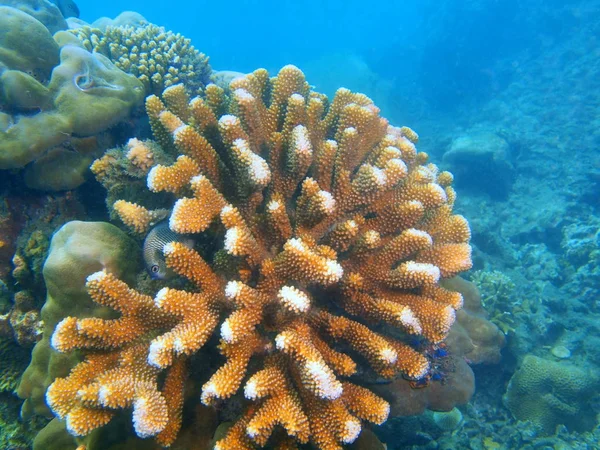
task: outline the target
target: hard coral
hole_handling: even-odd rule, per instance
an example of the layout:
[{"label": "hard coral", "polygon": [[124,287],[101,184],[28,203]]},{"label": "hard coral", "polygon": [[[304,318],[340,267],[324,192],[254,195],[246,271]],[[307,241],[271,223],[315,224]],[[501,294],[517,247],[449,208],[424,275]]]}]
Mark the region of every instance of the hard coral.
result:
[{"label": "hard coral", "polygon": [[390,379],[400,372],[416,380],[427,375],[429,360],[404,342],[408,335],[419,335],[435,343],[444,339],[462,303],[462,295],[442,288],[438,282],[470,267],[469,226],[463,217],[451,214],[455,193],[449,185],[452,177],[426,162],[428,156],[415,150],[416,135],[411,129],[391,127],[368,97],[341,88],[329,104],[326,97],[311,91],[301,71],[288,65],[272,80],[263,68],[231,82],[231,96],[215,85],[206,86],[205,96],[190,100],[181,85],[166,89],[162,101],[154,95],[147,99],[147,109],[155,136],[162,145],[176,147],[182,154],[172,166],[155,165],[148,174],[148,189],[174,193],[178,198],[169,217],[170,228],[175,232],[202,234],[216,243],[200,252],[174,241],[163,248],[168,266],[197,286],[192,292],[165,287],[152,298],[137,292],[105,270],[90,275],[86,284],[93,299],[122,313],[116,320],[66,318],[58,324],[51,343],[61,353],[81,348],[91,352],[67,377],[56,380],[47,391],[47,402],[72,433],[82,435],[108,422],[118,409],[133,407],[133,423],[138,436],[155,436],[160,444],[171,445],[180,429],[187,361],[217,332],[221,338],[220,350],[226,361],[203,386],[201,401],[211,406],[242,391],[250,406],[215,449],[250,449],[266,444],[278,424],[288,433],[274,435],[271,441],[290,446],[311,441],[320,449],[336,449],[357,439],[363,420],[381,424],[388,416],[389,404],[369,390],[346,380],[357,371],[357,364],[365,362],[379,375]]},{"label": "hard coral", "polygon": [[194,48],[190,40],[156,25],[146,23],[138,26],[125,25],[117,26],[108,26],[103,30],[87,26],[69,31],[74,34],[80,39],[83,45],[87,50],[101,53],[107,57],[120,69],[137,77],[144,85],[147,93],[159,94],[165,88],[180,83],[185,83],[188,88],[195,92],[199,89],[204,87],[209,80],[211,70],[206,56]]},{"label": "hard coral", "polygon": [[565,424],[568,429],[582,432],[591,430],[596,424],[596,417],[592,400],[597,392],[600,381],[596,374],[590,369],[583,368],[564,362],[551,361],[528,354],[510,380],[504,398],[505,405],[518,420],[529,421],[538,428],[544,434],[549,435],[554,433],[558,425]]}]

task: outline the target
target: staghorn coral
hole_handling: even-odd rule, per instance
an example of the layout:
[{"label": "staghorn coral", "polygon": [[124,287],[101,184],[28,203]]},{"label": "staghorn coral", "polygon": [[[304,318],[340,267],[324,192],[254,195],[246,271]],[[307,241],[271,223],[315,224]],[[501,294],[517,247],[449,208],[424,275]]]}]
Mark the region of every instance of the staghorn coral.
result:
[{"label": "staghorn coral", "polygon": [[209,81],[211,70],[206,56],[194,48],[190,40],[156,25],[147,23],[139,26],[124,25],[118,26],[107,26],[104,30],[87,26],[70,30],[82,43],[87,50],[98,52],[106,56],[120,69],[135,76],[144,84],[147,94],[159,94],[167,87],[181,83],[185,83],[188,88],[195,92],[204,87]]},{"label": "staghorn coral", "polygon": [[[164,287],[153,298],[133,290],[106,270],[88,276],[87,288],[94,301],[121,313],[115,320],[67,317],[57,325],[51,341],[56,351],[88,350],[87,358],[65,378],[59,378],[48,388],[46,400],[57,416],[66,419],[68,431],[81,436],[108,422],[119,408],[132,408],[134,427],[139,436],[155,436],[160,445],[171,445],[180,429],[187,361],[215,334],[221,337],[220,350],[226,361],[202,387],[201,402],[213,406],[241,391],[250,405],[215,449],[252,449],[270,440],[287,449],[309,441],[321,449],[336,449],[357,439],[363,420],[381,424],[388,416],[389,404],[369,390],[347,380],[364,362],[382,377],[391,378],[401,373],[415,380],[428,374],[429,360],[405,343],[407,336],[419,335],[435,343],[444,339],[462,303],[462,295],[442,288],[437,281],[470,268],[469,226],[463,217],[451,214],[455,195],[449,184],[453,178],[427,162],[427,155],[415,150],[416,135],[411,129],[391,127],[368,97],[341,88],[330,103],[325,96],[312,92],[299,69],[286,65],[273,80],[263,68],[230,83],[231,97],[216,85],[208,85],[203,96],[190,100],[181,85],[168,88],[162,96],[166,105],[154,95],[145,102],[155,137],[161,145],[177,148],[182,155],[171,166],[155,165],[147,175],[149,191],[174,193],[177,198],[168,221],[174,232],[201,234],[215,243],[199,252],[174,241],[163,248],[167,265],[196,286],[191,291]],[[147,221],[148,209],[122,201],[116,209],[136,231]],[[277,424],[286,431],[271,436]]]}]

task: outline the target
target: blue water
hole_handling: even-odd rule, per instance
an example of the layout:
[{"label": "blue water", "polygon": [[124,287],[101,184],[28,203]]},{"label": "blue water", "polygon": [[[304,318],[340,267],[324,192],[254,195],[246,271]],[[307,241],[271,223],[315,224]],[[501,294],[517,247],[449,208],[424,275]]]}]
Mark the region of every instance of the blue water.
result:
[{"label": "blue water", "polygon": [[[80,1],[81,18],[90,22],[101,16],[113,17],[125,10],[138,11],[150,21],[191,38],[196,47],[210,56],[213,67],[219,70],[251,71],[260,66],[274,72],[286,64],[296,64],[306,72],[310,81],[320,89],[330,94],[341,85],[367,93],[376,99],[383,84],[399,103],[416,95],[436,108],[449,111],[466,103],[475,104],[488,99],[514,79],[516,66],[497,66],[501,59],[506,63],[524,51],[534,54],[539,51],[544,40],[560,38],[586,19],[585,2],[503,0],[499,1],[440,1],[434,0],[395,2],[387,1],[370,3],[362,1],[269,1],[187,2],[122,1],[111,0],[100,2]],[[402,111],[388,111],[404,119]]]}]

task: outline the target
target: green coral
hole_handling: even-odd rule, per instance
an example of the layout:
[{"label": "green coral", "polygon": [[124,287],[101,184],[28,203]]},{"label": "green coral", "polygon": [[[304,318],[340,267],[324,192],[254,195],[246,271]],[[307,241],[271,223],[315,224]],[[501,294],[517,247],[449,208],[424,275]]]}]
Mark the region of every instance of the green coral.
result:
[{"label": "green coral", "polygon": [[[91,53],[77,46],[67,45],[60,50],[60,65],[54,68],[50,82],[47,87],[30,77],[12,74],[8,79],[5,73],[0,80],[4,101],[10,109],[18,110],[32,102],[41,102],[50,105],[47,109],[32,116],[13,115],[8,121],[7,126],[0,130],[0,169],[19,168],[34,160],[44,156],[37,164],[33,175],[48,172],[55,175],[28,182],[30,187],[53,190],[78,187],[85,179],[84,174],[91,157],[82,163],[82,158],[65,156],[64,152],[47,154],[47,150],[69,141],[74,133],[79,136],[93,136],[109,128],[130,115],[133,108],[142,102],[144,94],[143,86],[136,78],[119,70],[104,56]],[[31,98],[23,98],[23,91],[35,92]],[[56,182],[56,175],[62,178]]]},{"label": "green coral", "polygon": [[453,409],[447,412],[439,411],[431,412],[431,419],[440,430],[449,432],[455,430],[461,426],[463,422],[463,414],[458,408],[454,407]]},{"label": "green coral", "polygon": [[499,271],[483,271],[479,270],[472,273],[471,280],[477,287],[481,295],[481,302],[490,315],[490,321],[500,328],[504,334],[515,331],[517,323],[513,314],[520,309],[520,305],[512,298],[515,290],[515,285],[507,275]]},{"label": "green coral", "polygon": [[195,92],[202,88],[209,82],[211,70],[206,56],[194,48],[190,40],[178,34],[173,33],[153,24],[146,24],[138,27],[128,26],[108,26],[104,31],[98,28],[86,27],[71,30],[81,41],[87,50],[98,52],[108,57],[117,67],[126,72],[134,75],[144,84],[147,93],[159,95],[167,87],[183,82],[190,91]]},{"label": "green coral", "polygon": [[12,7],[0,6],[0,67],[5,67],[27,73],[42,81],[48,79],[53,67],[57,65],[59,60],[59,48],[46,27],[40,22],[28,14]]},{"label": "green coral", "polygon": [[513,292],[516,287],[510,278],[502,272],[498,271],[480,271],[482,270],[473,272],[470,280],[478,287],[484,307],[493,307],[497,304],[505,304],[510,301]]},{"label": "green coral", "polygon": [[595,417],[592,406],[588,402],[593,395],[598,389],[598,378],[592,373],[581,368],[564,362],[556,362],[540,358],[533,355],[527,355],[519,368],[510,380],[504,399],[506,405],[514,416],[520,421],[530,421],[546,434],[552,434],[558,425],[563,424],[572,430],[583,431],[589,431],[595,424]]}]

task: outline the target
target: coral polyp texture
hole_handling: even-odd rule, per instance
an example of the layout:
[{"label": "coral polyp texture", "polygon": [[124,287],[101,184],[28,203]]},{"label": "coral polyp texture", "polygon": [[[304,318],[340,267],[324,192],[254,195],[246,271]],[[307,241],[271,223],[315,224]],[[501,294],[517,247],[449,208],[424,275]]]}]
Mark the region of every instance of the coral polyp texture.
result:
[{"label": "coral polyp texture", "polygon": [[[137,292],[106,271],[90,275],[86,284],[93,299],[122,313],[116,320],[65,318],[57,327],[51,342],[57,351],[86,350],[90,353],[66,378],[56,380],[47,391],[47,402],[72,433],[82,435],[108,422],[119,408],[132,408],[134,426],[138,436],[154,436],[163,446],[172,443],[180,426],[188,360],[216,334],[225,361],[202,386],[201,403],[217,406],[234,395],[246,397],[246,410],[215,447],[220,450],[254,449],[269,442],[287,449],[309,441],[322,450],[339,449],[357,439],[364,421],[380,424],[389,416],[389,404],[361,384],[362,366],[387,379],[401,375],[416,379],[428,375],[429,360],[408,344],[416,335],[435,343],[444,339],[462,303],[462,295],[440,287],[439,280],[471,268],[468,222],[452,212],[455,197],[449,172],[441,172],[414,148],[418,136],[410,129],[391,126],[368,97],[340,88],[331,101],[310,89],[300,69],[287,65],[272,79],[263,68],[231,82],[229,93],[211,83],[200,98],[189,99],[182,84],[166,89],[162,97],[150,96],[145,103],[155,138],[165,148],[175,149],[180,155],[171,166],[155,165],[146,176],[149,191],[173,193],[176,198],[169,217],[170,228],[177,233],[203,235],[215,244],[198,251],[176,241],[163,247],[167,266],[196,287],[187,291],[165,287],[152,298]],[[121,201],[116,212],[139,233],[153,210]]]},{"label": "coral polyp texture", "polygon": [[108,26],[103,30],[86,26],[69,31],[77,36],[87,50],[101,53],[110,59],[117,67],[125,72],[135,75],[144,85],[147,93],[159,94],[164,88],[180,83],[185,83],[189,90],[196,92],[208,83],[211,71],[206,55],[200,52],[192,45],[190,40],[180,35],[153,24],[146,23],[139,26],[126,25],[114,26]]}]

